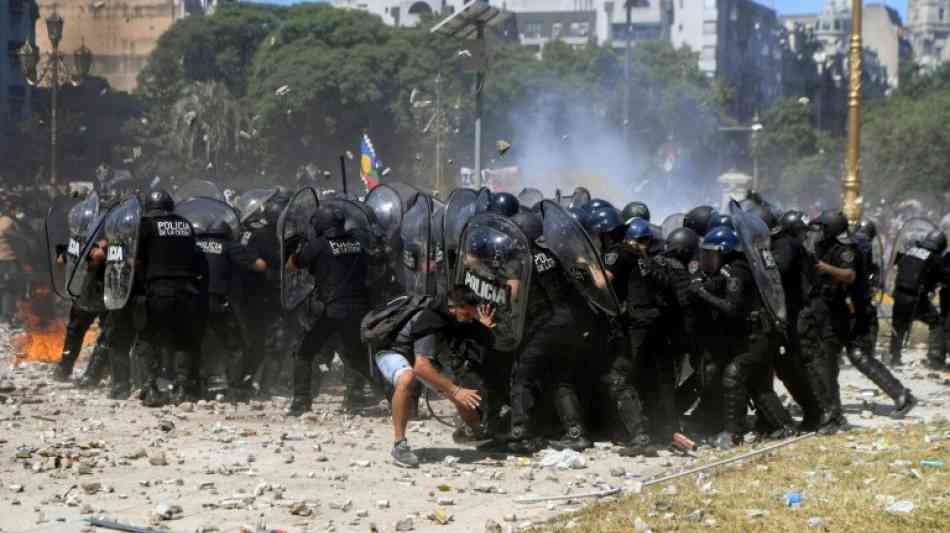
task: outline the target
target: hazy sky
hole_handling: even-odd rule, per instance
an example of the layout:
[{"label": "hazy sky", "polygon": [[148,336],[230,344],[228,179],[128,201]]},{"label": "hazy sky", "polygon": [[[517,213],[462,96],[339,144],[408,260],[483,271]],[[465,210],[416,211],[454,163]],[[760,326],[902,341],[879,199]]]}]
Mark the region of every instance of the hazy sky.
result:
[{"label": "hazy sky", "polygon": [[[789,13],[802,13],[815,12],[819,11],[824,4],[826,0],[757,0],[760,4],[775,8],[780,14]],[[906,19],[906,8],[907,0],[878,0],[873,2],[865,2],[866,4],[873,3],[885,3],[897,9],[901,15],[902,19]],[[297,3],[295,0],[258,0],[270,3],[286,4]],[[692,1],[703,1],[701,0],[689,0]]]}]

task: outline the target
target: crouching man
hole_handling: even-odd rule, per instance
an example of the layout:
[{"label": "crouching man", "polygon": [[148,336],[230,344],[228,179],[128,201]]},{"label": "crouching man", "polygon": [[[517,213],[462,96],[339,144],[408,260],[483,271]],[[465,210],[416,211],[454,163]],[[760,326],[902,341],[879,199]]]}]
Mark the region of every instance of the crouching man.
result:
[{"label": "crouching man", "polygon": [[389,348],[376,352],[375,361],[382,376],[395,390],[391,401],[395,443],[391,453],[397,465],[416,468],[420,461],[408,445],[405,432],[415,398],[413,391],[417,379],[426,387],[441,394],[453,403],[464,422],[472,428],[477,428],[480,422],[479,407],[481,400],[479,392],[458,385],[438,370],[434,363],[439,354],[470,338],[485,347],[492,344],[491,329],[495,327],[494,310],[487,305],[479,305],[477,297],[468,287],[457,285],[444,297],[434,301],[411,316],[399,330]]}]

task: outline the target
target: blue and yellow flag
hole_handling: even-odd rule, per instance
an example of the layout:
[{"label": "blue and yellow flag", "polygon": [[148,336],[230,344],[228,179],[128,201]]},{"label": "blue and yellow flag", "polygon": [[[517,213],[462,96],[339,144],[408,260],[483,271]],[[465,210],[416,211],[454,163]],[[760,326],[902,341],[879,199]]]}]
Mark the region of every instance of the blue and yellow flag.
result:
[{"label": "blue and yellow flag", "polygon": [[368,135],[364,133],[361,139],[361,145],[360,149],[361,155],[360,164],[361,174],[361,178],[368,191],[371,190],[379,184],[380,176],[379,169],[383,164],[378,160],[372,143]]}]

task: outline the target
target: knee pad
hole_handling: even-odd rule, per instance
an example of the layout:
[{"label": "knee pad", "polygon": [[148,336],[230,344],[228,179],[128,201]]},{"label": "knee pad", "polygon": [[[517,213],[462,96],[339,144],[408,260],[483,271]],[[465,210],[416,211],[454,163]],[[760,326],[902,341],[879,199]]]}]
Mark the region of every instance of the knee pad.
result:
[{"label": "knee pad", "polygon": [[738,365],[730,362],[723,371],[722,382],[724,388],[731,389],[739,386],[744,382],[744,377],[742,372]]}]

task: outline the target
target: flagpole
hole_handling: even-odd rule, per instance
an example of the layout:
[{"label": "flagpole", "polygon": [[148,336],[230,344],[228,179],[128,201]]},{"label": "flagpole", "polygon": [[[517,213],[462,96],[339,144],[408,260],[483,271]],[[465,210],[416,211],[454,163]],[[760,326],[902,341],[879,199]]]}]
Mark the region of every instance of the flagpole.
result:
[{"label": "flagpole", "polygon": [[347,195],[347,179],[345,161],[345,155],[340,155],[339,159],[340,163],[342,180],[342,190],[345,198]]}]

